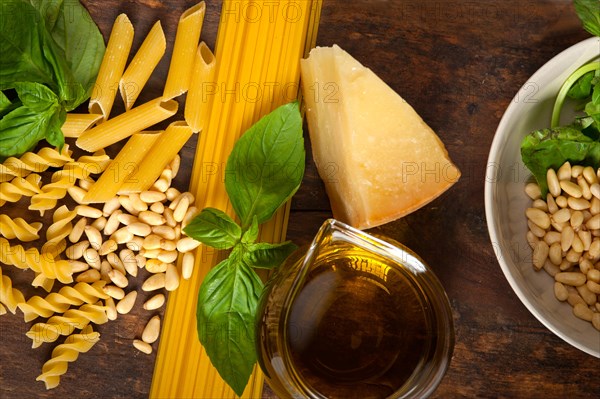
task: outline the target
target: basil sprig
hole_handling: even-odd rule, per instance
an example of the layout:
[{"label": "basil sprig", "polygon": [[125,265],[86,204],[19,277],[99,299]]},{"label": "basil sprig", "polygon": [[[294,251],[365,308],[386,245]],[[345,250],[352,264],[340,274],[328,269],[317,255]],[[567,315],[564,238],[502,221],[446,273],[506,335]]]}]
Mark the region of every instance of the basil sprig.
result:
[{"label": "basil sprig", "polygon": [[213,248],[231,251],[229,257],[213,268],[206,276],[199,290],[197,309],[197,326],[199,338],[212,362],[221,376],[239,396],[243,393],[257,358],[254,339],[256,309],[264,285],[253,268],[277,268],[297,247],[291,242],[276,244],[257,242],[260,224],[269,220],[273,215],[299,188],[304,173],[305,155],[301,116],[298,103],[294,102],[279,107],[256,123],[238,140],[229,156],[226,167],[225,188],[241,225],[223,211],[207,207],[183,229],[187,235]]},{"label": "basil sprig", "polygon": [[89,98],[105,51],[103,37],[87,11],[78,0],[2,0],[0,8],[0,160],[12,156],[18,156],[34,147],[43,138],[52,146],[63,147],[64,137],[61,128],[66,118],[66,112],[73,110]]}]

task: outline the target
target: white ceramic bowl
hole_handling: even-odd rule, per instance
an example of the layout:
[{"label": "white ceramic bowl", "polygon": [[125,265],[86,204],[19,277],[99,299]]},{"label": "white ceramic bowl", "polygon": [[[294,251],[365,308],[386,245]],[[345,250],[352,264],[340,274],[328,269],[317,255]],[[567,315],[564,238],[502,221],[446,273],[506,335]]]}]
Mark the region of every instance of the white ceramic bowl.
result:
[{"label": "white ceramic bowl", "polygon": [[487,223],[492,244],[503,272],[514,291],[531,313],[550,330],[570,344],[596,357],[600,357],[600,334],[590,323],[578,319],[573,315],[571,306],[556,299],[553,292],[553,279],[544,270],[536,272],[532,265],[530,248],[526,240],[527,225],[524,210],[532,203],[524,192],[524,187],[531,174],[521,161],[520,144],[524,136],[532,130],[549,127],[553,104],[560,87],[569,75],[580,66],[599,56],[600,52],[600,38],[593,37],[574,45],[554,57],[535,73],[519,91],[505,112],[497,129],[491,148],[487,164],[485,188],[485,204]]}]

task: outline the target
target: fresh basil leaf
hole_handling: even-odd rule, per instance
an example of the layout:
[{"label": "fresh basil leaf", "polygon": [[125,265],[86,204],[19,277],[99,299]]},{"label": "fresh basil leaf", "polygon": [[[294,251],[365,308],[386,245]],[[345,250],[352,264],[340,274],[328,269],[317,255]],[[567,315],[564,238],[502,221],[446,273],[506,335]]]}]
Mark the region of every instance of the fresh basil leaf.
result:
[{"label": "fresh basil leaf", "polygon": [[256,214],[259,224],[269,220],[277,209],[294,194],[299,187],[304,171],[305,156],[302,132],[302,122],[298,102],[292,102],[278,108],[258,121],[236,143],[227,161],[226,169],[225,186],[233,207],[245,228],[251,223],[252,219]]},{"label": "fresh basil leaf", "polygon": [[600,7],[597,0],[574,0],[575,9],[579,17],[583,24],[584,29],[593,35],[600,36]]},{"label": "fresh basil leaf", "polygon": [[58,147],[59,151],[61,151],[65,143],[64,135],[62,131],[62,126],[66,119],[66,112],[64,108],[59,108],[58,111],[53,114],[51,118],[47,128],[45,137],[47,142],[54,147]]},{"label": "fresh basil leaf", "polygon": [[277,244],[261,243],[252,244],[247,247],[247,251],[243,255],[243,259],[249,266],[257,268],[273,269],[281,265],[285,259],[297,249],[297,246],[290,241],[285,241],[287,242]]},{"label": "fresh basil leaf", "polygon": [[222,378],[232,387],[236,394],[241,396],[251,374],[256,361],[255,336],[255,315],[263,285],[260,279],[253,270],[242,262],[236,261],[237,257],[233,256],[220,263],[211,270],[205,278],[199,290],[197,309],[197,325],[198,335],[212,363],[216,368]]},{"label": "fresh basil leaf", "polygon": [[[0,157],[6,157],[23,154],[32,148],[41,140],[45,138],[49,127],[58,122],[53,122],[54,115],[61,112],[59,105],[53,105],[42,111],[35,111],[28,107],[23,105],[7,114],[0,121]],[[51,141],[54,137],[55,136],[51,136]]]},{"label": "fresh basil leaf", "polygon": [[250,244],[255,242],[258,237],[259,231],[258,220],[256,216],[256,215],[252,218],[252,223],[249,227],[244,233],[242,237],[241,242],[245,244]]},{"label": "fresh basil leaf", "polygon": [[32,110],[41,112],[52,106],[59,106],[59,100],[56,94],[45,85],[33,82],[17,82],[14,86],[18,96],[22,103],[24,105]]},{"label": "fresh basil leaf", "polygon": [[0,5],[0,90],[13,87],[14,82],[34,82],[46,84],[53,90],[58,88],[55,82],[52,69],[44,57],[44,42],[45,28],[37,11],[32,5],[21,0],[3,0]]},{"label": "fresh basil leaf", "polygon": [[596,105],[600,105],[600,79],[598,79],[598,81],[594,84],[592,92],[592,103]]},{"label": "fresh basil leaf", "polygon": [[596,167],[600,166],[600,143],[584,134],[583,132],[573,127],[568,126],[551,129],[546,129],[535,131],[525,137],[521,144],[521,155],[524,163],[532,173],[536,179],[544,197],[548,189],[546,179],[547,170],[550,168],[558,169],[564,162],[569,161],[574,164],[588,165]]},{"label": "fresh basil leaf", "polygon": [[571,87],[567,93],[567,96],[574,99],[585,99],[589,97],[591,93],[592,89],[592,81],[594,78],[594,71],[592,71],[587,73],[577,80]]},{"label": "fresh basil leaf", "polygon": [[6,110],[8,110],[12,105],[12,103],[1,90],[0,93],[0,116],[4,114]]},{"label": "fresh basil leaf", "polygon": [[205,208],[184,228],[184,232],[190,237],[205,244],[218,249],[228,249],[233,247],[240,240],[242,233],[241,227],[227,214],[215,208]]}]

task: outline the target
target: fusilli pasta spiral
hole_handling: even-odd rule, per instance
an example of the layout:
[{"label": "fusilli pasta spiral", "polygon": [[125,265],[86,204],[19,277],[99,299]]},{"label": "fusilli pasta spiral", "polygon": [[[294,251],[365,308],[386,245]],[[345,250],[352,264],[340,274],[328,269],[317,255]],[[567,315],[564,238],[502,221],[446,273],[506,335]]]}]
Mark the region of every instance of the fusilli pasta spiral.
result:
[{"label": "fusilli pasta spiral", "polygon": [[0,166],[0,182],[9,181],[16,177],[24,177],[33,172],[40,173],[46,170],[50,167],[62,167],[65,163],[73,161],[69,147],[66,143],[60,153],[57,149],[46,147],[40,149],[37,153],[31,152],[24,153],[20,158],[11,157],[7,158]]},{"label": "fusilli pasta spiral", "polygon": [[25,302],[24,295],[17,289],[12,287],[12,283],[11,279],[7,276],[2,274],[2,269],[0,266],[0,303],[6,306],[11,313],[15,314],[18,304]]},{"label": "fusilli pasta spiral", "polygon": [[34,279],[31,284],[34,287],[42,287],[46,292],[50,292],[52,289],[54,285],[55,279],[49,278],[40,273],[36,273],[36,277]]},{"label": "fusilli pasta spiral", "polygon": [[65,238],[69,235],[73,228],[73,224],[71,222],[77,215],[77,211],[70,211],[66,205],[63,205],[56,210],[53,215],[53,223],[48,228],[46,232],[46,242],[42,248],[42,253],[46,253],[50,254],[55,258],[66,249],[66,242]]},{"label": "fusilli pasta spiral", "polygon": [[56,293],[51,293],[44,298],[37,296],[32,297],[25,303],[19,304],[19,307],[24,314],[24,318],[25,322],[29,322],[40,316],[47,318],[51,316],[55,313],[63,313],[68,310],[70,306],[79,306],[85,303],[91,304],[96,302],[100,299],[105,299],[109,297],[102,289],[106,283],[103,281],[99,281],[91,284],[81,282],[72,287],[70,286],[64,286]]},{"label": "fusilli pasta spiral", "polygon": [[9,242],[0,236],[0,262],[5,264],[14,266],[21,269],[31,269],[35,272],[40,273],[46,278],[57,279],[61,282],[67,284],[73,282],[72,273],[72,268],[69,262],[62,260],[55,260],[51,255],[41,253],[35,248],[30,248],[26,250],[20,245],[11,246]]},{"label": "fusilli pasta spiral", "polygon": [[4,182],[0,183],[0,206],[3,206],[7,202],[18,202],[23,196],[30,197],[41,192],[40,184],[41,182],[41,176],[37,174],[31,174],[26,177],[27,178],[17,177],[9,182]]},{"label": "fusilli pasta spiral", "polygon": [[8,215],[0,214],[0,235],[8,239],[12,239],[16,238],[21,241],[26,242],[33,241],[39,239],[38,233],[42,226],[42,223],[36,222],[30,224],[22,218],[11,219]]},{"label": "fusilli pasta spiral", "polygon": [[52,389],[59,385],[61,375],[65,374],[68,368],[68,363],[73,362],[77,359],[80,353],[88,352],[99,340],[100,334],[93,331],[91,326],[87,326],[78,334],[73,334],[66,338],[65,342],[57,346],[52,352],[52,357],[42,367],[42,374],[37,377],[35,381],[43,381],[47,389]]},{"label": "fusilli pasta spiral", "polygon": [[105,324],[108,320],[105,306],[93,304],[84,304],[77,309],[69,309],[64,314],[52,316],[44,323],[35,323],[26,334],[32,341],[32,348],[36,348],[40,346],[45,342],[54,342],[62,335],[70,335],[76,329],[83,329],[91,322],[98,324]]}]

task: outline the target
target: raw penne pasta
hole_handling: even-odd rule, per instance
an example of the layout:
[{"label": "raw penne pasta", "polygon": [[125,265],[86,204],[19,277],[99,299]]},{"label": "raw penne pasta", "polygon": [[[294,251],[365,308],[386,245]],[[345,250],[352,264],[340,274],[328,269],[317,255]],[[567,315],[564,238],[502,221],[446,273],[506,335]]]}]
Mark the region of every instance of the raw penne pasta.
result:
[{"label": "raw penne pasta", "polygon": [[148,190],[161,174],[164,169],[173,159],[192,135],[192,130],[185,122],[179,121],[170,124],[164,132],[160,136],[144,157],[136,171],[128,177],[126,181],[119,190],[119,194],[139,192]]},{"label": "raw penne pasta", "polygon": [[214,83],[216,64],[215,56],[205,43],[201,42],[199,46],[195,57],[193,70],[185,105],[185,120],[191,128],[194,133],[202,131],[210,114],[212,101],[208,101],[214,97],[208,95],[207,88]]},{"label": "raw penne pasta", "polygon": [[125,105],[126,110],[130,110],[165,52],[166,46],[166,39],[160,22],[158,20],[148,34],[131,62],[121,77],[119,84],[120,93]]},{"label": "raw penne pasta", "polygon": [[115,21],[98,74],[89,103],[89,112],[93,114],[102,114],[104,120],[107,120],[113,105],[119,83],[124,71],[134,37],[134,29],[126,14],[120,14]]},{"label": "raw penne pasta", "polygon": [[184,93],[188,90],[192,74],[195,53],[197,48],[203,23],[206,8],[204,0],[185,11],[181,16],[179,20],[170,66],[163,94],[164,99],[171,99]]},{"label": "raw penne pasta", "polygon": [[69,137],[76,138],[80,136],[83,132],[89,129],[98,122],[103,119],[103,114],[85,114],[67,113],[66,120],[61,129],[65,137]]},{"label": "raw penne pasta", "polygon": [[96,203],[109,201],[116,195],[119,189],[129,176],[136,171],[139,170],[139,166],[143,158],[153,146],[161,133],[156,134],[145,134],[139,133],[132,136],[100,177],[88,191],[84,198],[84,202]]},{"label": "raw penne pasta", "polygon": [[168,118],[172,116],[177,112],[178,104],[175,100],[164,100],[161,98],[157,98],[134,108],[103,123],[84,133],[77,139],[76,144],[78,147],[90,152],[104,148]]}]

